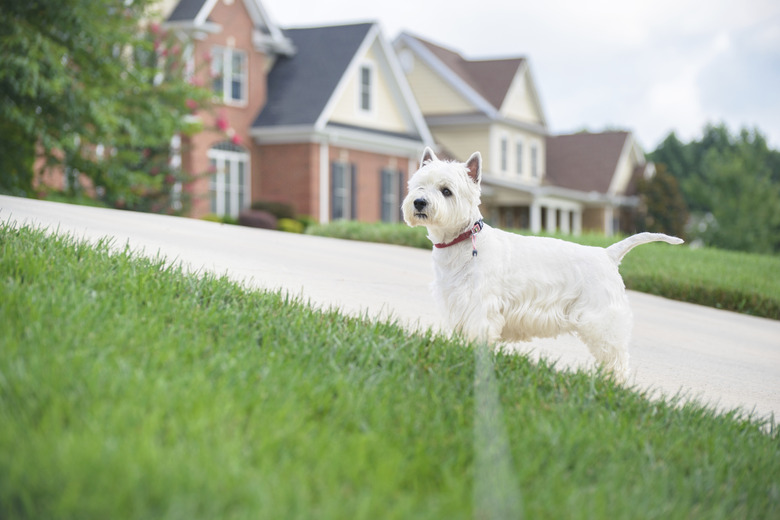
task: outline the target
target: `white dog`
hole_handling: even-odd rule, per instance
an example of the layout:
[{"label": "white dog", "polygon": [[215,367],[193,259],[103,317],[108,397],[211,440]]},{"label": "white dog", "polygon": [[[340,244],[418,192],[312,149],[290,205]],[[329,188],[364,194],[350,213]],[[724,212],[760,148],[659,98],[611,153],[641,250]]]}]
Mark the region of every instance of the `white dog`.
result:
[{"label": "white dog", "polygon": [[524,341],[536,337],[553,337],[563,333],[575,333],[588,347],[598,362],[623,381],[628,375],[628,346],[632,325],[632,314],[618,266],[624,255],[637,245],[657,241],[680,244],[683,240],[662,234],[640,233],[606,248],[589,247],[551,238],[529,237],[508,233],[483,224],[480,210],[481,155],[476,151],[466,163],[440,161],[429,147],[425,149],[419,170],[409,180],[409,192],[402,205],[404,219],[409,226],[425,226],[434,245],[433,258],[435,277],[433,285],[434,299],[449,319],[451,327],[472,339],[493,344],[499,341]]}]

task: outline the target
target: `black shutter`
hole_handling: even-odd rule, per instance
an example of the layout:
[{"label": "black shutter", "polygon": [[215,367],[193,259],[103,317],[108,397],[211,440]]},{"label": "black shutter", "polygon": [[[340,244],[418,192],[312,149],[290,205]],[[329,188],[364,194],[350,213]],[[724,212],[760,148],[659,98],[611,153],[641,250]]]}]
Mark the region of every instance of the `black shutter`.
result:
[{"label": "black shutter", "polygon": [[330,217],[331,221],[335,219],[335,177],[337,164],[334,162],[332,164],[331,162],[330,173]]},{"label": "black shutter", "polygon": [[354,163],[349,166],[351,166],[350,183],[351,181],[350,194],[350,220],[357,220],[357,175],[356,166]]},{"label": "black shutter", "polygon": [[405,175],[403,170],[398,169],[398,210],[399,222],[403,222],[403,215],[401,207],[405,195],[406,190]]}]

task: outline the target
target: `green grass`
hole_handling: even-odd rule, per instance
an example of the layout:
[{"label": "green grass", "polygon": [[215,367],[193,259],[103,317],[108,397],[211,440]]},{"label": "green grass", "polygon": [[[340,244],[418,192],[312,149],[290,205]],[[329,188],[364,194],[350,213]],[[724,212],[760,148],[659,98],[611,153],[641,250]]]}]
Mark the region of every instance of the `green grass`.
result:
[{"label": "green grass", "polygon": [[719,250],[710,248],[694,249],[687,247],[666,247],[662,244],[650,244],[633,250],[623,261],[620,269],[628,288],[669,298],[779,320],[780,310],[780,256],[774,256]]},{"label": "green grass", "polygon": [[306,234],[369,242],[384,243],[427,249],[433,248],[427,237],[427,230],[422,227],[411,228],[403,224],[373,223],[369,224],[357,221],[339,220],[324,224],[314,224],[306,229]]},{"label": "green grass", "polygon": [[[670,246],[666,244],[650,244],[634,249],[623,261],[620,270],[628,289],[654,294],[668,298],[763,317],[780,320],[780,260],[780,256],[761,255],[706,248],[695,249],[685,246]],[[409,228],[402,224],[369,224],[340,221],[311,227],[307,232],[311,234],[374,242],[383,242],[427,249],[432,248],[424,228]],[[606,247],[622,238],[587,233],[577,237],[565,235],[547,235],[588,245]]]},{"label": "green grass", "polygon": [[[485,434],[505,432],[501,469],[512,502],[526,518],[688,519],[777,518],[780,513],[780,442],[775,425],[735,413],[719,414],[675,400],[651,401],[594,373],[563,374],[520,356],[490,355],[488,391],[475,381],[475,349],[469,345],[424,334],[410,335],[395,324],[344,317],[335,312],[320,312],[278,294],[253,291],[220,277],[188,275],[160,259],[147,259],[102,243],[95,246],[25,228],[15,229],[0,224],[0,519],[202,519],[489,518],[490,468],[485,469]],[[500,418],[486,414],[484,403],[492,404]]]}]

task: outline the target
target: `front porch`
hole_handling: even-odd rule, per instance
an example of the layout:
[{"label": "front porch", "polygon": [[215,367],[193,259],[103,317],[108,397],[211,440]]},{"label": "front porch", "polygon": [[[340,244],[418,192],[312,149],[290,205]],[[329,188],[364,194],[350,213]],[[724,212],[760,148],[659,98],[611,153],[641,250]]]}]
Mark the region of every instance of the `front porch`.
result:
[{"label": "front porch", "polygon": [[482,213],[495,226],[506,229],[525,229],[533,233],[560,233],[578,236],[584,231],[602,233],[609,236],[621,231],[630,231],[632,216],[638,203],[638,197],[621,197],[595,193],[586,193],[549,186],[531,186],[486,176],[482,182]]}]

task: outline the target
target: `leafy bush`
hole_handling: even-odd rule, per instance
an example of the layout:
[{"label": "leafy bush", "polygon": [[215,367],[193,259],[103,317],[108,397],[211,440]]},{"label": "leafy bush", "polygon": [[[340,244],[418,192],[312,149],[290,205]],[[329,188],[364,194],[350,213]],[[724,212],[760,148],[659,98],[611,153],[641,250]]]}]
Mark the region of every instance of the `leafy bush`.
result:
[{"label": "leafy bush", "polygon": [[202,217],[201,220],[226,224],[234,225],[238,225],[238,219],[228,216],[221,216],[211,213],[213,214],[208,214]]},{"label": "leafy bush", "polygon": [[278,220],[278,230],[286,232],[297,233],[303,233],[305,229],[304,223],[299,220],[292,219],[286,218],[282,218]]},{"label": "leafy bush", "polygon": [[403,224],[374,223],[370,224],[353,221],[340,220],[324,224],[316,224],[309,227],[306,232],[307,234],[352,240],[380,243],[385,243],[419,248],[428,249],[433,247],[427,237],[427,231],[422,227],[411,228]]},{"label": "leafy bush", "polygon": [[295,213],[293,208],[290,204],[272,201],[256,201],[251,204],[251,209],[267,212],[273,215],[278,219],[295,219]]}]

